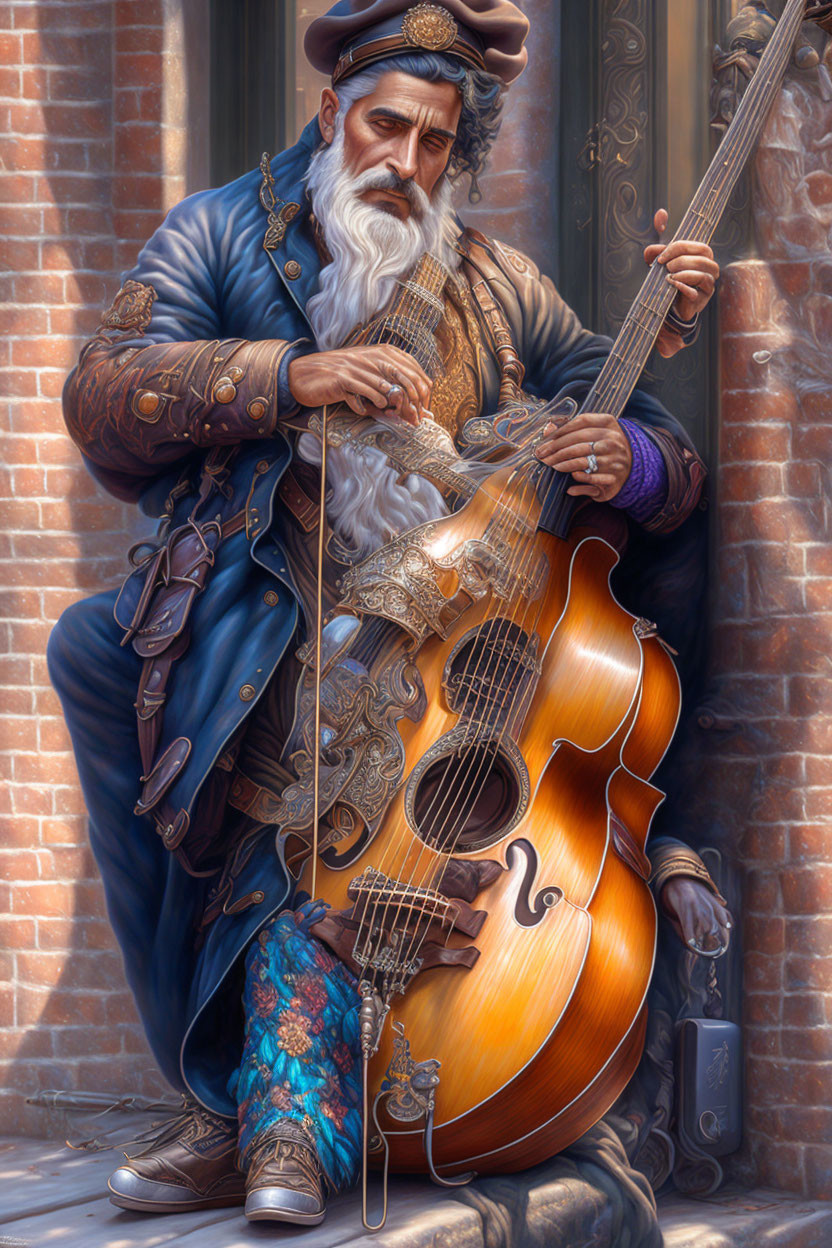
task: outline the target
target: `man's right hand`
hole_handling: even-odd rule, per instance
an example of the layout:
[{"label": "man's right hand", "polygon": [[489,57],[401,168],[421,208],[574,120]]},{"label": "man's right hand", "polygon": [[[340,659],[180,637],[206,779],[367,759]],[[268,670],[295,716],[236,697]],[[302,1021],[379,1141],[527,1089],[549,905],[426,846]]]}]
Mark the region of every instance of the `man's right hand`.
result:
[{"label": "man's right hand", "polygon": [[290,363],[288,370],[288,385],[293,398],[303,407],[312,408],[344,401],[358,415],[375,414],[373,409],[386,415],[394,414],[415,425],[424,415],[428,416],[432,383],[415,359],[399,348],[389,345],[358,346],[299,356]]}]

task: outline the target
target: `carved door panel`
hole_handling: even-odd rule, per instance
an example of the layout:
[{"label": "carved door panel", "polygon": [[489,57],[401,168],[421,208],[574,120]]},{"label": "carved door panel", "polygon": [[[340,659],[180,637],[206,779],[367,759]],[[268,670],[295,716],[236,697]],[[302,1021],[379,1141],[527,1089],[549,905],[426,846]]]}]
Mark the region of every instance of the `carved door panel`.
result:
[{"label": "carved door panel", "polygon": [[[656,208],[668,207],[672,234],[709,160],[714,141],[708,127],[712,47],[722,33],[732,0],[562,0],[562,46],[571,52],[562,58],[561,141],[560,289],[590,328],[614,335],[644,277],[643,246],[654,239],[653,218]],[[708,314],[708,328],[694,349],[666,364],[655,356],[650,375],[656,393],[684,423],[707,457],[711,446],[709,412],[715,403],[711,362],[715,357],[715,313]]]}]

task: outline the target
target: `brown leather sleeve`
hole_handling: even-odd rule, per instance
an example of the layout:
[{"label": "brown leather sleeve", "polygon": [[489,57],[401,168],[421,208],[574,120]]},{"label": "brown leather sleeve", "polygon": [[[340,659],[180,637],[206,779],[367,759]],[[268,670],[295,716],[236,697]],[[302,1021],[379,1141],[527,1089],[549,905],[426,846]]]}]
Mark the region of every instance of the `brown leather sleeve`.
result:
[{"label": "brown leather sleeve", "polygon": [[668,480],[668,490],[666,500],[661,509],[646,521],[641,526],[650,532],[669,533],[679,527],[691,514],[702,499],[707,470],[704,463],[695,451],[687,447],[669,431],[640,423],[640,426],[658,448],[664,461]]},{"label": "brown leather sleeve", "polygon": [[189,455],[194,447],[202,448],[271,436],[277,424],[278,372],[281,359],[293,344],[283,340],[252,342],[238,339],[134,345],[149,326],[155,290],[136,281],[127,281],[104,316],[94,337],[82,349],[78,364],[67,380],[63,397],[65,422],[74,441],[93,464],[111,474],[148,478]]}]

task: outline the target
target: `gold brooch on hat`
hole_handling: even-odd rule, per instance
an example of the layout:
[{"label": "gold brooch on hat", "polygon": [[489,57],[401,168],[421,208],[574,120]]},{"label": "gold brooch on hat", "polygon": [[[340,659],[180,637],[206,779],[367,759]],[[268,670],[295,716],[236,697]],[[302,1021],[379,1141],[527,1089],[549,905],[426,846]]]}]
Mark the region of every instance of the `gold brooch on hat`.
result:
[{"label": "gold brooch on hat", "polygon": [[458,29],[456,21],[450,13],[439,5],[422,2],[407,10],[402,21],[402,34],[407,44],[433,51],[441,51],[451,46],[457,37]]}]

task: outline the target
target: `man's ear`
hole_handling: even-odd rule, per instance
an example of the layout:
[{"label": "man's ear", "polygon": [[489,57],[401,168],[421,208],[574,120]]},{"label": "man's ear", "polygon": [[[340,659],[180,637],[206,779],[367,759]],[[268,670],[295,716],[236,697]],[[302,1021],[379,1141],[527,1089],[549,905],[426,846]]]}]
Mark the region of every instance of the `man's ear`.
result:
[{"label": "man's ear", "polygon": [[335,119],[339,109],[339,100],[334,90],[328,87],[322,90],[318,117],[319,125],[323,139],[329,145],[335,136]]}]

